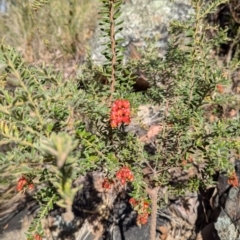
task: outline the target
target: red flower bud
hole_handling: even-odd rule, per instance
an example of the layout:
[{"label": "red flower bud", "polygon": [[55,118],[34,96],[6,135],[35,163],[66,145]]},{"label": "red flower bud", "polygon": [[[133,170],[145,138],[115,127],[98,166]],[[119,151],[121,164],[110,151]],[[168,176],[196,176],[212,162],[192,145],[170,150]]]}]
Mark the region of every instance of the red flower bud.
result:
[{"label": "red flower bud", "polygon": [[113,103],[111,107],[111,111],[117,111],[119,108],[117,104],[115,103]]},{"label": "red flower bud", "polygon": [[112,128],[116,128],[118,125],[118,121],[116,120],[111,120],[111,123],[110,124]]},{"label": "red flower bud", "polygon": [[144,214],[139,214],[137,218],[137,223],[141,225],[143,225],[147,223],[148,219],[148,213],[142,213]]},{"label": "red flower bud", "polygon": [[120,109],[117,111],[117,115],[120,117],[122,117],[124,113],[123,109]]},{"label": "red flower bud", "polygon": [[130,115],[130,109],[128,108],[124,108],[123,110],[124,116],[129,117]]},{"label": "red flower bud", "polygon": [[149,204],[146,202],[144,202],[143,205],[144,210],[148,209],[149,208]]},{"label": "red flower bud", "polygon": [[16,189],[18,190],[16,191],[22,191],[23,189],[27,184],[28,183],[26,178],[23,176],[18,180],[18,181]]},{"label": "red flower bud", "polygon": [[130,118],[126,116],[122,118],[122,122],[123,122],[128,125],[129,123],[130,125]]},{"label": "red flower bud", "polygon": [[133,181],[134,179],[134,177],[131,171],[128,167],[122,167],[116,174],[117,179],[124,185],[126,182],[127,181]]},{"label": "red flower bud", "polygon": [[236,186],[236,188],[239,184],[238,178],[236,174],[236,172],[233,172],[229,178],[228,179],[228,184],[234,186]]},{"label": "red flower bud", "polygon": [[130,102],[127,100],[123,100],[122,104],[124,108],[130,108]]},{"label": "red flower bud", "polygon": [[34,240],[42,240],[42,238],[39,234],[35,234],[34,236]]},{"label": "red flower bud", "polygon": [[137,202],[134,198],[130,198],[129,203],[134,206],[138,203]]},{"label": "red flower bud", "polygon": [[107,178],[105,178],[102,184],[102,187],[105,189],[111,189],[112,186],[111,186],[114,182],[111,180]]},{"label": "red flower bud", "polygon": [[28,185],[29,190],[33,190],[34,188],[34,184],[32,183]]},{"label": "red flower bud", "polygon": [[118,108],[122,108],[123,106],[123,100],[119,99],[120,100],[116,100],[115,103],[117,104]]},{"label": "red flower bud", "polygon": [[222,85],[221,84],[217,84],[216,87],[219,93],[223,93],[224,91],[224,89]]}]

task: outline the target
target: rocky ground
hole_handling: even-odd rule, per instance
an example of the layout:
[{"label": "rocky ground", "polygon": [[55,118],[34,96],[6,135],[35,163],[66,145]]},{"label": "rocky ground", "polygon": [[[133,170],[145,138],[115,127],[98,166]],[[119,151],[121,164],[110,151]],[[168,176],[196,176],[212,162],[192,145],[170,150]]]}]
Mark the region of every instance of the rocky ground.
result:
[{"label": "rocky ground", "polygon": [[[235,240],[240,239],[239,232],[239,198],[240,196],[239,187],[233,187],[229,185],[226,177],[222,175],[218,175],[218,186],[207,190],[194,193],[190,193],[181,198],[171,199],[170,204],[158,211],[157,220],[156,239],[167,240],[184,240],[188,239],[205,240]],[[145,225],[140,228],[136,225],[136,214],[128,203],[129,197],[125,190],[117,195],[113,202],[113,208],[108,209],[107,200],[109,197],[102,192],[97,182],[101,179],[101,174],[97,173],[87,175],[84,179],[84,187],[76,196],[73,208],[75,215],[74,221],[68,222],[64,221],[64,211],[56,208],[43,223],[46,235],[46,239],[65,239],[92,240],[96,239],[109,240],[133,240],[137,239],[142,240],[149,240],[149,228],[151,221],[149,220],[147,225]],[[16,215],[3,225],[0,226],[0,239],[9,240],[18,240],[25,239],[24,231],[26,231],[32,216],[35,210],[36,203],[29,201],[24,205],[20,206],[15,211]],[[240,160],[236,164],[236,173],[240,178]],[[98,234],[103,231],[102,237]]]}]

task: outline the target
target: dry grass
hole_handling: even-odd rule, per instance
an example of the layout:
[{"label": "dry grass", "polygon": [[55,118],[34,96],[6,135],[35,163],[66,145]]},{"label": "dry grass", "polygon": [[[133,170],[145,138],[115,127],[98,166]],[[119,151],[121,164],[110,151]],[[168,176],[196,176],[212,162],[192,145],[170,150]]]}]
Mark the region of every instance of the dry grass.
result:
[{"label": "dry grass", "polygon": [[85,48],[95,29],[96,25],[98,6],[97,8],[98,0],[53,0],[36,11],[32,9],[33,0],[16,0],[14,3],[9,5],[9,10],[6,14],[0,13],[0,38],[3,38],[5,42],[21,51],[24,57],[27,61],[36,63],[41,60],[55,65],[61,63],[66,62],[70,60],[79,61],[85,53]]}]

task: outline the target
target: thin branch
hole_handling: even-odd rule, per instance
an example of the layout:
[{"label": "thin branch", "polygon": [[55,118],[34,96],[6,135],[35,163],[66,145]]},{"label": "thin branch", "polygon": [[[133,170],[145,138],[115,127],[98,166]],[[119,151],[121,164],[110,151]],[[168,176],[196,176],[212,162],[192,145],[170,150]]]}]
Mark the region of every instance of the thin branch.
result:
[{"label": "thin branch", "polygon": [[157,206],[158,192],[160,187],[159,186],[152,189],[148,188],[147,187],[147,192],[149,195],[151,199],[152,206],[151,219],[150,233],[150,237],[149,240],[154,240],[156,239],[156,235],[157,219],[157,212],[158,204]]},{"label": "thin branch", "polygon": [[116,54],[115,49],[116,45],[115,34],[115,30],[114,13],[114,1],[116,0],[109,0],[110,6],[110,30],[111,48],[112,55],[111,66],[111,85],[110,89],[111,93],[110,100],[111,103],[113,93],[114,93],[115,88],[116,76],[116,68],[115,70],[116,64]]}]

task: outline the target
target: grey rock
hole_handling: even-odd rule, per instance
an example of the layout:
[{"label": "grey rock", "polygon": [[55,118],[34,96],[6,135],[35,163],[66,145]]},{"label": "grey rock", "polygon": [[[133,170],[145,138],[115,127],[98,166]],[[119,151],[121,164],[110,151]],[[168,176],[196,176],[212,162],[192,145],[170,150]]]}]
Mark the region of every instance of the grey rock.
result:
[{"label": "grey rock", "polygon": [[217,231],[218,235],[221,240],[234,240],[238,239],[237,236],[237,231],[232,221],[228,216],[224,210],[222,210],[219,217],[218,218],[216,223],[214,223],[215,228]]},{"label": "grey rock", "polygon": [[239,207],[240,201],[239,188],[235,187],[232,187],[229,192],[228,195],[228,197],[225,204],[225,211],[231,220],[234,224],[239,230],[240,224],[240,219],[239,221],[240,212]]},{"label": "grey rock", "polygon": [[[123,29],[121,33],[117,35],[117,39],[119,37],[124,39],[123,47],[127,47],[130,43],[136,46],[141,47],[147,47],[149,41],[159,48],[159,52],[160,56],[164,56],[165,52],[167,48],[168,36],[168,31],[169,23],[174,20],[186,20],[194,12],[190,5],[190,0],[177,0],[173,1],[165,0],[132,0],[122,5],[122,14],[119,20],[124,20]],[[96,64],[100,64],[105,60],[101,53],[104,48],[100,45],[105,42],[105,39],[98,38],[100,31],[97,29],[96,34],[93,38],[91,43],[92,55],[92,59]]]}]

